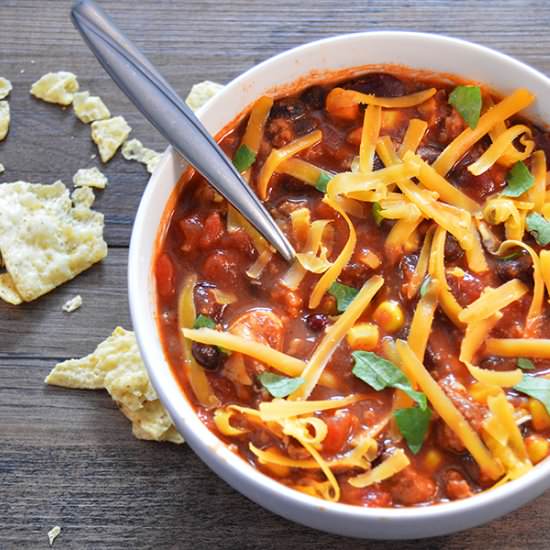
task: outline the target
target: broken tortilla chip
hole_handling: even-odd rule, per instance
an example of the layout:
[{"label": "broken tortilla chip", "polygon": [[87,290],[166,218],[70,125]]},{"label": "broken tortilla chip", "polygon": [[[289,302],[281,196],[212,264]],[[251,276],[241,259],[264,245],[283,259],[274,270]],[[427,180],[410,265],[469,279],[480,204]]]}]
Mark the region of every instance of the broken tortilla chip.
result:
[{"label": "broken tortilla chip", "polygon": [[104,189],[108,183],[108,179],[96,166],[91,168],[83,169],[79,169],[73,177],[73,184],[77,187],[92,187],[100,189]]},{"label": "broken tortilla chip", "polygon": [[111,115],[109,110],[99,96],[90,96],[89,91],[82,91],[74,94],[72,103],[75,115],[84,123],[88,123],[100,120],[108,119]]},{"label": "broken tortilla chip", "polygon": [[62,307],[63,311],[70,313],[76,310],[81,307],[82,303],[82,298],[80,295],[76,295],[65,303]]},{"label": "broken tortilla chip", "polygon": [[2,273],[0,276],[0,298],[4,301],[13,305],[20,305],[23,301],[17,290],[9,273]]},{"label": "broken tortilla chip", "polygon": [[70,72],[62,71],[52,73],[47,73],[32,85],[30,92],[35,97],[44,101],[65,106],[70,105],[73,100],[74,93],[78,91],[79,87],[76,75]]},{"label": "broken tortilla chip", "polygon": [[12,89],[12,85],[10,81],[4,77],[0,77],[0,100],[5,98],[8,96]]},{"label": "broken tortilla chip", "polygon": [[10,110],[8,101],[0,101],[0,141],[2,141],[7,135],[9,129],[10,119]]},{"label": "broken tortilla chip", "polygon": [[132,423],[134,436],[141,439],[182,443],[183,439],[176,431],[168,414],[160,402],[151,384],[139,353],[134,333],[118,326],[109,338],[99,344],[93,353],[81,359],[73,359],[57,364],[44,381],[49,384],[70,388],[85,389],[106,389],[125,415]]},{"label": "broken tortilla chip", "polygon": [[104,219],[102,214],[90,209],[94,196],[90,188],[78,188],[73,192],[72,201],[66,186],[60,181],[50,185],[36,184],[19,181],[14,183],[0,184],[0,251],[7,271],[10,275],[17,290],[24,301],[30,301],[35,299],[74,277],[107,255],[107,246],[103,238]]},{"label": "broken tortilla chip", "polygon": [[103,163],[108,162],[115,154],[119,148],[126,139],[131,131],[131,128],[122,116],[118,116],[109,119],[96,121],[91,124],[91,137],[98,147],[100,157]]},{"label": "broken tortilla chip", "polygon": [[210,81],[203,81],[193,86],[185,101],[188,106],[194,111],[198,110],[200,108],[220,91],[223,89],[223,85]]}]

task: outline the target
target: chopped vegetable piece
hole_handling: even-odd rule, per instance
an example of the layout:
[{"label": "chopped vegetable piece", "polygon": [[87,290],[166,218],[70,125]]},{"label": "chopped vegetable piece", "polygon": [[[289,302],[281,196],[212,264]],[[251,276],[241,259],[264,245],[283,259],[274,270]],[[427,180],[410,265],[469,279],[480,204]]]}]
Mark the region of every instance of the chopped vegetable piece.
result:
[{"label": "chopped vegetable piece", "polygon": [[235,154],[233,159],[233,163],[236,169],[240,172],[244,172],[250,168],[256,159],[256,154],[248,148],[248,146],[242,143],[237,150]]},{"label": "chopped vegetable piece", "polygon": [[257,376],[261,383],[273,397],[280,398],[286,397],[292,393],[305,382],[302,377],[291,378],[279,375],[267,371]]},{"label": "chopped vegetable piece", "polygon": [[336,282],[334,282],[327,292],[337,299],[337,308],[340,313],[346,310],[357,295],[359,291],[352,287]]},{"label": "chopped vegetable piece", "polygon": [[471,129],[475,128],[479,120],[482,106],[482,102],[481,89],[477,86],[466,85],[468,86],[457,86],[449,96],[449,102],[458,112]]},{"label": "chopped vegetable piece", "polygon": [[315,187],[320,191],[324,193],[326,193],[328,184],[331,180],[331,176],[326,172],[325,171],[321,171],[318,179],[316,183],[315,182]]},{"label": "chopped vegetable piece", "polygon": [[513,166],[506,176],[507,185],[502,192],[503,196],[515,197],[519,197],[533,186],[535,179],[523,161],[519,161],[513,165]]},{"label": "chopped vegetable piece", "polygon": [[542,246],[547,246],[550,242],[550,221],[546,220],[541,214],[537,213],[531,213],[526,217],[527,228],[530,233],[534,236],[538,244]]},{"label": "chopped vegetable piece", "polygon": [[524,375],[522,381],[518,384],[514,386],[514,389],[536,399],[542,403],[546,409],[546,410],[550,415],[550,380],[546,379],[546,378]]},{"label": "chopped vegetable piece", "polygon": [[199,314],[195,320],[194,325],[193,323],[193,328],[196,329],[204,328],[204,327],[212,329],[216,329],[216,324],[214,320],[208,316],[201,314]]},{"label": "chopped vegetable piece", "polygon": [[372,205],[372,214],[376,225],[380,226],[382,222],[384,219],[382,215],[381,214],[382,208],[379,202],[374,202]]},{"label": "chopped vegetable piece", "polygon": [[532,361],[526,358],[518,358],[517,362],[517,366],[521,369],[525,371],[526,370],[532,370],[536,369]]},{"label": "chopped vegetable piece", "polygon": [[373,352],[360,351],[356,351],[352,353],[355,364],[351,372],[357,377],[377,391],[390,387],[401,390],[418,403],[422,410],[426,410],[427,406],[426,396],[422,393],[414,390],[409,381],[402,371],[392,363]]},{"label": "chopped vegetable piece", "polygon": [[399,430],[405,439],[411,451],[416,455],[421,449],[428,430],[431,417],[431,410],[428,408],[423,409],[420,407],[407,408],[399,409],[394,412],[394,416]]}]

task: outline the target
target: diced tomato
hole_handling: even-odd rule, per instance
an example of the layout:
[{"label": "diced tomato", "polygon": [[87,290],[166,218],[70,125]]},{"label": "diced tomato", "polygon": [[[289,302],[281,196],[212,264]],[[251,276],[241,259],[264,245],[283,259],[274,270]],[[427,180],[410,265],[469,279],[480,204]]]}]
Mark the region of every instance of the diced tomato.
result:
[{"label": "diced tomato", "polygon": [[347,135],[346,140],[349,143],[354,145],[358,145],[361,143],[362,131],[362,127],[358,127],[353,130]]},{"label": "diced tomato", "polygon": [[182,219],[178,222],[180,229],[183,233],[184,241],[182,248],[183,251],[188,252],[196,248],[198,242],[201,237],[203,230],[203,226],[200,220],[196,215],[191,217]]},{"label": "diced tomato", "polygon": [[238,277],[239,271],[238,267],[241,262],[241,255],[236,251],[230,249],[228,250],[220,250],[212,252],[206,259],[203,265],[203,273],[207,280],[225,288],[236,283]]},{"label": "diced tomato", "polygon": [[156,267],[156,273],[157,285],[159,293],[162,297],[168,297],[175,293],[174,276],[174,267],[172,262],[167,254],[162,254],[157,258]]},{"label": "diced tomato", "polygon": [[224,231],[223,223],[218,212],[212,212],[206,219],[204,223],[204,228],[199,240],[199,246],[204,249],[210,249],[220,238],[223,235]]},{"label": "diced tomato", "polygon": [[323,449],[325,452],[334,454],[340,452],[348,439],[352,422],[352,415],[347,411],[341,411],[324,419],[327,425],[328,429],[327,435],[323,441]]}]

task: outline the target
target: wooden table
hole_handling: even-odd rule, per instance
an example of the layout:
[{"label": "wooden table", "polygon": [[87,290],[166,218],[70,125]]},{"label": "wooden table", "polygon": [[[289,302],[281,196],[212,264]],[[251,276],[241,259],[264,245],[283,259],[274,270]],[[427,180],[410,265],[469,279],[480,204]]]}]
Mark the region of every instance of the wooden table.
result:
[{"label": "wooden table", "polygon": [[[57,361],[90,353],[118,324],[130,329],[126,285],[127,252],[133,217],[149,175],[141,165],[124,161],[119,155],[104,168],[112,183],[97,197],[96,208],[105,213],[108,259],[37,302],[17,307],[0,304],[0,548],[47,548],[47,531],[57,523],[62,529],[56,548],[301,548],[394,548],[396,543],[364,542],[327,535],[299,526],[268,513],[220,481],[187,447],[138,441],[132,437],[128,421],[118,412],[106,392],[74,391],[44,386],[43,379]],[[550,5],[547,0],[512,0],[403,2],[394,0],[336,1],[156,0],[140,1],[121,0],[102,2],[120,25],[183,95],[196,82],[207,78],[224,83],[255,64],[283,50],[319,38],[347,32],[382,29],[402,29],[442,33],[467,38],[512,54],[550,75]],[[114,113],[124,115],[134,129],[132,135],[160,151],[166,145],[110,81],[69,23],[69,1],[2,0],[0,7],[0,75],[13,80],[11,132],[0,146],[0,160],[7,168],[0,181],[23,180],[48,183],[60,178],[69,184],[76,169],[98,164],[89,158],[95,151],[87,128],[67,110],[32,99],[28,92],[31,83],[47,71],[74,70],[84,88],[100,94]],[[548,548],[550,493],[520,510],[486,526],[455,535],[424,541],[398,543],[401,548]],[[78,292],[85,299],[82,308],[69,316],[60,310],[63,303]]]}]

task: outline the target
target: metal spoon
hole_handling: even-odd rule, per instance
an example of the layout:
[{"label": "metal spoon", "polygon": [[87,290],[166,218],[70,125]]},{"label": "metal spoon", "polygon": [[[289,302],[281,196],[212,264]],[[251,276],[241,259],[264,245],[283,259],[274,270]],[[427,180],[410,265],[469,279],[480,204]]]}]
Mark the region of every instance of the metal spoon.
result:
[{"label": "metal spoon", "polygon": [[142,113],[180,154],[204,176],[217,191],[221,194],[246,218],[288,262],[296,255],[293,247],[249,186],[241,177],[231,162],[197,118],[168,83],[129,39],[123,35],[101,8],[91,0],[79,0],[73,5],[71,16],[73,23],[108,74]]}]

